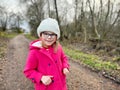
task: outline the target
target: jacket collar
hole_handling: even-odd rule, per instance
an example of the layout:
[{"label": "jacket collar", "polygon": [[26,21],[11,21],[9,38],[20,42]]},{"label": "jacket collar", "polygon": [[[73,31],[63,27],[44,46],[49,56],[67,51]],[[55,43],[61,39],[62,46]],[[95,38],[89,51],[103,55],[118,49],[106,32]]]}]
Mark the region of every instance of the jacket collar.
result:
[{"label": "jacket collar", "polygon": [[35,42],[31,45],[34,47],[42,48],[42,46],[41,41],[36,41],[38,42]]}]

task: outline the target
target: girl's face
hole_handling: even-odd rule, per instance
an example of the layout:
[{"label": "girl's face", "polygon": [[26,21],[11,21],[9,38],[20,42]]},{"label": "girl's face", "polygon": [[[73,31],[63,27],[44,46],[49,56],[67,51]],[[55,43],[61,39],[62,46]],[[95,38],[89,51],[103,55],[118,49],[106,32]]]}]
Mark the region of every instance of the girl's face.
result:
[{"label": "girl's face", "polygon": [[54,44],[52,43],[55,43],[57,39],[57,35],[56,34],[52,32],[46,31],[47,32],[42,32],[41,35],[40,39],[41,39],[43,47],[47,47],[46,48],[52,45]]}]

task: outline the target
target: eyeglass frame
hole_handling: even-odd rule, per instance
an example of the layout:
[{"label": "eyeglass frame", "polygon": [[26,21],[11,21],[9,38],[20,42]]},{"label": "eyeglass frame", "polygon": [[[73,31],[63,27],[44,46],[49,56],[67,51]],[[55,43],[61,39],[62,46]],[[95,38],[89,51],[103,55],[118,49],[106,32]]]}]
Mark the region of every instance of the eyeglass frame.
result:
[{"label": "eyeglass frame", "polygon": [[57,38],[57,34],[51,33],[53,34],[51,34],[47,32],[43,32],[40,34],[44,35],[45,38],[48,38],[50,36],[53,40],[56,36]]}]

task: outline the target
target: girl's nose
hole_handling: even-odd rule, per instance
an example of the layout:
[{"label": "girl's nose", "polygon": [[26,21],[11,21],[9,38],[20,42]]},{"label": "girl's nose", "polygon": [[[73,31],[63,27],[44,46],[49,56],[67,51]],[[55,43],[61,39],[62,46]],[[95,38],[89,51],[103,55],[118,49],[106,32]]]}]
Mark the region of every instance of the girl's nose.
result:
[{"label": "girl's nose", "polygon": [[52,36],[50,35],[48,35],[48,38],[52,38]]}]

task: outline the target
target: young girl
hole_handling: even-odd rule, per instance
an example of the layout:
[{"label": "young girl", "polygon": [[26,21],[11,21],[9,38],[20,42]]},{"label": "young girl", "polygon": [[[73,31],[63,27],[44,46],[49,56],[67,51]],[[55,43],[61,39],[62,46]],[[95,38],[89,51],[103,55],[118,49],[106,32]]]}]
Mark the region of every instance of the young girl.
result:
[{"label": "young girl", "polygon": [[58,42],[57,40],[60,38],[60,32],[58,22],[54,19],[50,18],[46,18],[48,19],[43,20],[40,24],[37,29],[37,33],[39,37],[39,40],[37,40],[33,41],[30,45],[30,49],[27,60],[24,70],[24,72],[25,76],[31,80],[34,84],[35,86],[35,90],[67,90],[66,80],[66,76],[69,72],[69,66],[67,58],[62,49],[62,47]]}]

